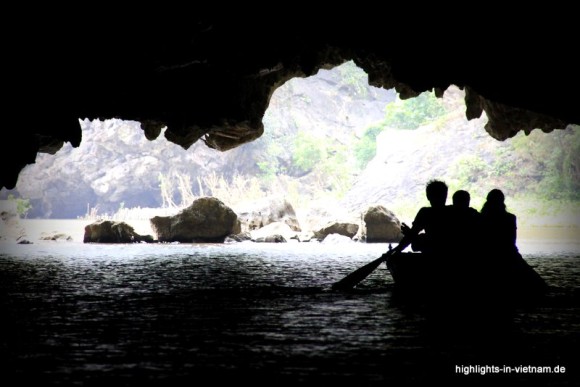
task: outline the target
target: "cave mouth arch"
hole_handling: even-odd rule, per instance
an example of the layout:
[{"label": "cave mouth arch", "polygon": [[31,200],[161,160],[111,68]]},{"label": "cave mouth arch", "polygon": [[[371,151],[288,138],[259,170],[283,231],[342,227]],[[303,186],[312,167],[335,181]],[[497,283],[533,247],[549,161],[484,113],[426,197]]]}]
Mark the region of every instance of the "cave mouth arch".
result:
[{"label": "cave mouth arch", "polygon": [[[378,200],[408,219],[417,204],[424,200],[421,186],[430,178],[437,176],[451,180],[455,189],[466,183],[455,176],[446,176],[446,171],[481,174],[496,184],[504,184],[499,177],[484,171],[490,155],[472,157],[465,154],[452,163],[437,166],[427,173],[424,168],[421,173],[413,172],[421,167],[406,163],[405,154],[398,152],[395,159],[383,149],[403,148],[410,154],[422,152],[418,159],[437,159],[436,155],[414,147],[413,142],[427,141],[408,136],[397,138],[391,133],[379,156],[383,156],[383,163],[404,165],[407,173],[386,174],[380,170],[367,173],[366,181],[375,181],[374,186],[362,183],[353,188],[354,179],[364,175],[364,171],[353,171],[352,166],[358,162],[352,154],[344,160],[306,160],[309,151],[338,154],[341,144],[357,141],[365,136],[365,130],[375,121],[384,120],[383,104],[397,100],[403,103],[417,101],[419,97],[402,100],[395,91],[376,88],[368,84],[368,75],[350,61],[327,70],[322,68],[315,76],[293,78],[277,88],[270,98],[270,105],[263,118],[266,131],[260,138],[225,152],[215,152],[199,142],[190,146],[188,150],[173,145],[158,153],[158,159],[178,160],[189,154],[196,159],[196,170],[204,164],[215,164],[222,158],[222,171],[226,169],[223,165],[232,165],[231,169],[269,176],[271,184],[284,189],[284,194],[295,197],[297,202],[328,202],[331,195],[316,197],[315,189],[331,193],[343,190],[346,196],[338,206],[355,212],[374,200]],[[155,191],[163,183],[155,173],[150,180],[134,180],[129,185],[154,192],[145,200],[138,193],[118,188],[128,184],[113,179],[115,174],[131,173],[135,177],[155,171],[148,160],[130,156],[129,138],[142,140],[143,144],[164,146],[166,139],[147,141],[140,134],[139,123],[135,122],[131,133],[123,135],[126,139],[118,146],[126,160],[125,165],[113,165],[110,160],[105,162],[110,176],[99,176],[98,169],[83,174],[96,177],[82,183],[67,182],[61,179],[51,186],[37,186],[37,194],[67,191],[62,187],[70,187],[75,193],[92,192],[87,199],[59,198],[59,203],[79,203],[77,212],[64,217],[83,216],[96,209],[102,213],[112,214],[119,210],[134,207],[161,206],[218,190],[224,198],[236,183],[231,175],[220,183],[221,176],[215,176],[211,189],[202,176],[187,174],[181,170],[165,172],[164,182],[174,187],[173,193],[165,194]],[[434,137],[427,142],[441,143],[445,133],[455,130],[457,135],[475,136],[497,146],[507,148],[510,142],[493,140],[485,131],[486,117],[468,120],[465,116],[465,91],[451,86],[434,101],[452,106],[455,126],[442,130],[445,125],[437,122],[430,130],[431,135],[439,133],[441,138]],[[287,132],[302,133],[301,141],[309,145],[300,149],[302,160],[294,160],[295,141]],[[115,131],[115,122],[120,122],[118,129],[127,130],[122,121],[99,121],[100,132]],[[482,191],[474,192],[474,205],[479,205],[478,201],[491,186],[483,185]],[[53,156],[49,156],[37,166],[46,173]],[[252,190],[263,193],[266,188],[264,182],[253,182]],[[180,192],[177,187],[186,183],[190,186],[189,192]],[[95,196],[95,191],[108,200],[99,203]],[[343,175],[332,175],[332,169],[342,171]],[[50,216],[63,217],[62,213],[52,212]],[[57,171],[66,171],[71,167],[57,167]],[[454,141],[458,143],[465,141],[458,137]],[[162,127],[157,137],[166,131]],[[507,168],[498,164],[492,168]],[[311,164],[319,164],[319,168],[313,168]],[[470,127],[471,132],[466,131],[463,127]],[[53,176],[61,174],[54,170]],[[431,146],[435,150],[444,148]],[[374,118],[366,121],[372,114]],[[176,164],[188,164],[184,161]],[[369,192],[377,197],[370,197]]]},{"label": "cave mouth arch", "polygon": [[[562,24],[556,29],[544,28],[533,33],[525,24],[526,35],[513,34],[517,29],[512,19],[503,39],[490,41],[485,28],[477,29],[477,23],[470,31],[472,42],[489,42],[497,56],[455,41],[433,44],[432,35],[419,40],[410,34],[391,35],[385,24],[348,17],[348,29],[343,22],[300,16],[300,28],[296,28],[295,19],[227,18],[202,13],[187,23],[177,23],[171,17],[166,24],[155,15],[156,29],[143,29],[140,21],[130,18],[118,29],[108,31],[80,26],[73,40],[68,29],[46,28],[27,50],[18,50],[12,74],[21,81],[8,85],[7,94],[12,96],[7,111],[13,111],[8,127],[16,128],[6,140],[5,147],[19,151],[0,155],[0,187],[13,188],[17,182],[18,174],[25,165],[33,163],[38,152],[55,153],[66,141],[78,147],[82,135],[76,118],[105,119],[116,117],[141,122],[146,137],[152,139],[158,136],[162,127],[167,126],[166,136],[173,142],[187,148],[203,137],[213,148],[225,150],[256,139],[262,134],[261,120],[273,91],[288,79],[313,75],[318,69],[331,68],[351,59],[368,74],[371,85],[395,90],[405,98],[430,90],[440,93],[455,84],[466,92],[467,119],[477,118],[485,111],[488,118],[486,130],[493,138],[506,139],[521,131],[565,129],[567,125],[580,123],[578,94],[569,91],[580,89],[580,82],[574,60],[557,60],[567,48],[575,49],[574,32]],[[456,33],[455,26],[439,26],[439,34]],[[264,39],[265,31],[271,30],[275,39],[274,44]],[[52,54],[39,57],[36,52],[46,52],[49,47]],[[392,19],[387,24],[396,29],[397,21]],[[545,42],[560,42],[558,48]],[[60,91],[58,99],[53,96],[55,89]]]}]

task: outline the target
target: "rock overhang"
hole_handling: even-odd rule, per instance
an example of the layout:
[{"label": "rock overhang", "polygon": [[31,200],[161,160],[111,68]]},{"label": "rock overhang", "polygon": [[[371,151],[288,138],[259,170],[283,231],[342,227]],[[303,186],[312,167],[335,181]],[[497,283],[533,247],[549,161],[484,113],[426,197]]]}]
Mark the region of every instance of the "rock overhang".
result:
[{"label": "rock overhang", "polygon": [[109,30],[96,29],[44,30],[42,39],[17,45],[12,73],[19,81],[7,88],[13,97],[8,103],[8,130],[3,136],[4,150],[1,159],[0,187],[14,188],[21,168],[33,162],[38,152],[55,153],[66,141],[77,147],[82,139],[78,119],[115,118],[140,121],[146,138],[155,140],[164,126],[167,139],[187,149],[198,140],[212,148],[224,151],[256,139],[263,134],[262,118],[273,92],[291,78],[313,75],[321,68],[331,68],[351,59],[368,74],[370,85],[396,90],[404,99],[432,89],[440,96],[451,84],[465,89],[466,117],[471,120],[485,112],[488,118],[486,131],[499,141],[510,138],[520,131],[564,129],[567,125],[580,123],[579,95],[580,79],[573,62],[566,55],[573,47],[572,32],[561,28],[526,34],[507,34],[499,39],[473,27],[467,43],[445,34],[462,32],[453,26],[421,34],[393,32],[404,23],[374,23],[365,19],[358,20],[302,18],[294,20],[253,16],[228,18],[215,14],[194,17],[187,23],[174,23],[172,18],[144,29],[143,19],[125,20],[123,26]]}]

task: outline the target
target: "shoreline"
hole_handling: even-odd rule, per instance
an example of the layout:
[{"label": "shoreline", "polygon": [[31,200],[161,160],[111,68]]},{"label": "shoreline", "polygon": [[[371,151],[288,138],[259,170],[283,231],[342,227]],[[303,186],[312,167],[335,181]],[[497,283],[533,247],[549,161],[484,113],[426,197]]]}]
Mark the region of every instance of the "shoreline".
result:
[{"label": "shoreline", "polygon": [[[31,242],[39,241],[41,236],[45,233],[62,233],[71,236],[74,242],[83,242],[84,236],[84,228],[97,220],[75,219],[20,219],[19,224],[24,230],[26,235]],[[141,235],[148,235],[155,236],[151,227],[149,220],[133,220],[129,221],[123,221],[133,227],[136,232]]]},{"label": "shoreline", "polygon": [[[38,241],[43,233],[63,233],[71,236],[73,240],[82,242],[84,238],[84,228],[96,220],[76,219],[20,219],[19,224],[24,229],[27,236],[32,242]],[[580,241],[580,227],[575,225],[527,225],[518,227],[518,240],[523,240],[540,241],[544,240],[556,242],[561,241]],[[133,227],[136,232],[142,235],[150,235],[156,237],[151,227],[149,220],[125,220],[123,221]]]}]

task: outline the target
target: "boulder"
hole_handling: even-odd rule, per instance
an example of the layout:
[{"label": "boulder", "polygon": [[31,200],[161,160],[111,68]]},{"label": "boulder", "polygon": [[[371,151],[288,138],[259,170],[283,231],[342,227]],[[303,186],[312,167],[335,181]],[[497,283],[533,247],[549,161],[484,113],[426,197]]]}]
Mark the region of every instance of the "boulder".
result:
[{"label": "boulder", "polygon": [[370,206],[363,216],[364,226],[365,224],[366,243],[382,243],[399,242],[403,236],[401,232],[401,223],[394,213],[387,209],[383,205]]},{"label": "boulder", "polygon": [[322,242],[324,244],[332,244],[330,245],[345,243],[355,243],[355,241],[347,236],[333,233],[326,236]]},{"label": "boulder", "polygon": [[56,231],[52,231],[54,232],[47,233],[45,232],[41,233],[40,240],[55,241],[72,241],[73,239],[70,235],[63,233],[58,232]]},{"label": "boulder", "polygon": [[256,242],[285,242],[291,239],[297,239],[297,232],[291,229],[289,225],[283,222],[273,222],[264,227],[260,228],[261,229],[251,231],[252,240]]},{"label": "boulder", "polygon": [[320,240],[324,240],[328,235],[333,234],[337,234],[345,236],[349,238],[353,238],[357,233],[359,229],[359,225],[354,223],[342,222],[331,222],[322,228],[313,232],[316,239]]},{"label": "boulder", "polygon": [[108,220],[100,220],[86,226],[83,241],[85,243],[126,243],[149,242],[153,242],[152,236],[148,235],[143,236],[135,232],[133,227],[124,222],[120,222]]},{"label": "boulder", "polygon": [[270,235],[265,237],[261,237],[254,240],[254,242],[261,243],[286,243],[287,241],[284,237],[284,236],[277,234],[273,234],[275,235]]},{"label": "boulder", "polygon": [[223,243],[227,236],[241,233],[241,225],[235,212],[220,200],[214,197],[203,197],[194,200],[192,204],[174,216],[157,216],[150,219],[151,225],[160,242],[205,243]]},{"label": "boulder", "polygon": [[248,232],[242,232],[238,234],[233,234],[226,237],[224,241],[224,243],[233,243],[238,242],[251,241],[252,238],[250,233]]},{"label": "boulder", "polygon": [[294,231],[302,231],[294,209],[292,205],[285,199],[272,197],[253,202],[237,209],[236,212],[240,220],[243,231],[253,231],[275,222],[281,222],[286,224]]},{"label": "boulder", "polygon": [[21,223],[17,211],[16,203],[12,200],[0,200],[0,240],[15,242],[21,244],[30,243],[27,239],[28,237],[25,229]]}]

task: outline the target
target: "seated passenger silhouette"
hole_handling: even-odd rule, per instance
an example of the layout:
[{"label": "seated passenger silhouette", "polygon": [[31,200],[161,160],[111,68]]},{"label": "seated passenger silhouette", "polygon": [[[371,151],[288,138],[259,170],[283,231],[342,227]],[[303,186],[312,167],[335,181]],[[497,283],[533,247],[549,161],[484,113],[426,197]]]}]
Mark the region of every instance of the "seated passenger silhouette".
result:
[{"label": "seated passenger silhouette", "polygon": [[548,286],[543,279],[526,261],[519,252],[516,244],[517,234],[517,217],[506,210],[505,197],[502,191],[498,189],[493,189],[487,194],[487,199],[481,210],[483,242],[489,270],[490,277],[495,279],[495,288],[525,297],[535,296],[544,293]]},{"label": "seated passenger silhouette", "polygon": [[485,202],[481,210],[482,230],[482,235],[487,249],[499,255],[519,253],[516,245],[517,233],[517,219],[515,215],[506,210],[505,197],[502,191],[498,189],[492,189],[488,194]]},{"label": "seated passenger silhouette", "polygon": [[446,241],[449,235],[449,210],[446,205],[448,191],[448,187],[443,181],[437,180],[430,180],[426,187],[426,195],[431,205],[430,207],[422,207],[417,213],[411,227],[403,223],[401,230],[404,236],[397,247],[397,251],[402,251],[410,244],[413,250],[428,253],[436,254],[442,252],[446,246]]},{"label": "seated passenger silhouette", "polygon": [[452,204],[450,217],[451,229],[451,239],[455,241],[454,245],[455,249],[462,253],[466,250],[472,250],[479,247],[478,242],[480,238],[481,228],[481,216],[479,212],[470,206],[470,193],[464,190],[457,190],[452,197]]}]

